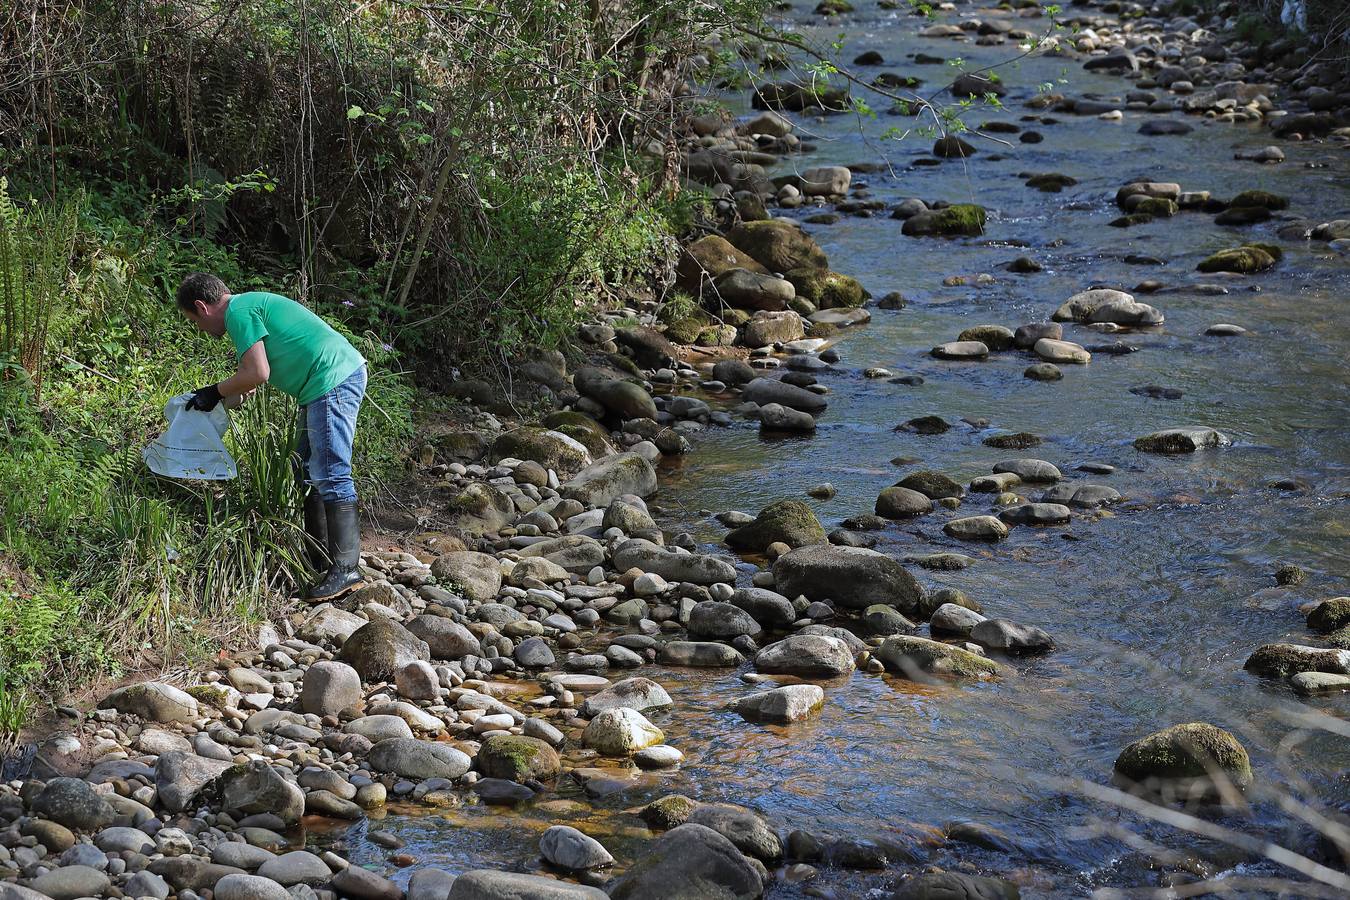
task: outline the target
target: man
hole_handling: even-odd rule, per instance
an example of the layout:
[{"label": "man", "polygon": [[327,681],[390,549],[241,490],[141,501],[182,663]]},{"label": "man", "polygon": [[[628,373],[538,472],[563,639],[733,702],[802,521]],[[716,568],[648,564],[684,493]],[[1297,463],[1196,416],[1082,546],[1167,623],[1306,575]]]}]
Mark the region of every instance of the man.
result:
[{"label": "man", "polygon": [[310,542],[311,561],[317,571],[330,562],[325,577],[307,593],[315,602],[337,597],[364,583],[359,571],[360,531],[355,488],[351,475],[351,458],[358,411],[365,392],[367,377],[365,358],[341,335],[299,303],[277,294],[256,291],[232,296],[221,279],[206,273],[193,273],[184,278],[177,292],[177,304],[191,323],[214,337],[230,336],[239,362],[236,373],[226,380],[197,389],[186,403],[189,408],[209,411],[225,398],[228,406],[267,382],[299,401],[297,479],[302,485],[305,530]]}]

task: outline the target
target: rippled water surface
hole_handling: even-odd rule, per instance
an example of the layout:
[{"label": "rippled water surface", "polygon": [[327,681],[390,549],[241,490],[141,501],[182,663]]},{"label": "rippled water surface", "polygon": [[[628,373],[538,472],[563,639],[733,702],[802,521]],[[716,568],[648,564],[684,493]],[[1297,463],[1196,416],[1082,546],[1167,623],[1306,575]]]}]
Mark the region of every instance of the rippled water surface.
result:
[{"label": "rippled water surface", "polygon": [[[821,718],[789,728],[751,726],[724,710],[725,702],[752,690],[732,671],[660,673],[677,706],[655,720],[689,757],[684,767],[593,803],[579,787],[566,786],[546,804],[512,814],[479,808],[386,819],[424,865],[537,867],[537,833],[549,824],[575,820],[627,862],[648,834],[634,816],[613,815],[670,790],[753,805],[782,825],[919,846],[930,827],[970,818],[1005,832],[1010,853],[968,847],[933,854],[944,866],[964,862],[1017,878],[1029,896],[1081,894],[1095,884],[1156,884],[1138,856],[1118,843],[1074,830],[1094,819],[1125,821],[1046,780],[1053,775],[1105,782],[1119,748],[1148,732],[1183,721],[1208,720],[1242,736],[1265,783],[1290,784],[1282,765],[1308,779],[1308,796],[1334,797],[1332,774],[1350,764],[1350,741],[1317,735],[1276,757],[1294,710],[1319,710],[1343,719],[1348,695],[1299,702],[1283,685],[1249,677],[1241,665],[1254,646],[1283,639],[1310,643],[1298,605],[1347,592],[1350,474],[1350,393],[1344,360],[1350,345],[1350,269],[1324,245],[1281,242],[1286,258],[1275,270],[1255,277],[1201,276],[1193,268],[1208,253],[1254,239],[1274,240],[1275,223],[1240,229],[1215,226],[1211,216],[1192,211],[1131,229],[1110,229],[1115,188],[1133,180],[1173,181],[1223,197],[1256,187],[1291,197],[1290,215],[1321,221],[1350,215],[1350,187],[1343,144],[1284,144],[1287,161],[1274,167],[1234,160],[1234,154],[1273,142],[1264,128],[1187,118],[1195,132],[1179,137],[1139,136],[1140,113],[1117,122],[1055,114],[1053,124],[1020,122],[1037,85],[1067,76],[1066,92],[1123,98],[1131,82],[1086,72],[1073,60],[1040,58],[1005,70],[1008,109],[970,117],[1018,122],[1046,134],[1044,144],[1003,146],[977,140],[978,156],[917,168],[930,140],[883,141],[881,133],[910,119],[835,117],[799,121],[819,149],[781,166],[889,161],[893,171],[857,177],[889,204],[909,196],[981,203],[991,211],[986,236],[972,240],[909,239],[886,214],[809,227],[837,269],[857,276],[875,296],[900,289],[911,303],[904,311],[874,310],[871,324],[841,336],[836,370],[822,375],[831,404],[813,437],[764,440],[751,422],[698,435],[694,455],[664,474],[661,523],[715,546],[725,532],[708,513],[759,508],[828,480],[839,494],[814,506],[827,527],[871,507],[878,492],[910,470],[936,469],[965,482],[1008,457],[1034,456],[1054,462],[1072,479],[1109,484],[1128,499],[1109,513],[1077,516],[1064,528],[1017,528],[997,546],[958,546],[940,530],[948,518],[985,512],[993,495],[975,495],[956,513],[941,511],[882,532],[879,548],[903,556],[953,548],[977,558],[964,572],[916,572],[927,587],[957,586],[983,603],[986,613],[1041,626],[1059,641],[1054,654],[1015,664],[1017,675],[995,684],[931,687],[861,673],[830,686]],[[1165,327],[1119,337],[1140,350],[1069,367],[1056,384],[1026,380],[1024,354],[997,354],[984,363],[938,362],[927,351],[973,324],[1042,322],[1069,295],[1095,284],[1129,287],[1156,278],[1168,289],[1140,299],[1165,311]],[[909,64],[914,51],[965,57],[975,67],[1011,57],[1014,50],[917,38],[918,20],[866,5],[845,23],[844,59],[877,48],[892,70],[941,84],[947,69]],[[1141,434],[1179,424],[1213,425],[1234,438],[1232,448],[1177,458],[1137,453],[1130,442]],[[826,873],[816,886],[853,896],[887,883],[891,873]],[[1196,851],[1222,869],[1240,859],[1213,845],[1143,825],[1149,838]],[[1046,444],[1021,454],[991,450],[980,441],[997,430],[1035,432]],[[895,432],[897,423],[931,413],[956,424],[941,437]],[[1062,172],[1081,182],[1057,195],[1026,188],[1026,173]],[[1272,573],[1280,562],[1295,562],[1310,573],[1303,586],[1276,588]],[[871,365],[925,378],[917,388],[862,378]],[[1279,820],[1264,799],[1240,828],[1274,828]],[[1128,390],[1148,383],[1181,389],[1179,400],[1148,399]],[[1023,254],[1046,266],[1036,275],[1011,275],[1004,265]],[[1241,338],[1205,337],[1207,325],[1236,322],[1252,332]],[[358,861],[377,862],[382,853],[359,840],[361,825],[347,838]],[[943,287],[944,277],[992,273],[993,285]],[[1066,325],[1066,338],[1091,346],[1117,339]],[[1087,476],[1075,469],[1088,460],[1117,466],[1111,476]],[[1304,480],[1305,490],[1283,492],[1268,485],[1288,476]],[[1125,263],[1131,254],[1159,257],[1162,266]],[[1201,283],[1225,285],[1222,296],[1194,290]],[[794,896],[802,888],[779,883],[775,895]]]}]

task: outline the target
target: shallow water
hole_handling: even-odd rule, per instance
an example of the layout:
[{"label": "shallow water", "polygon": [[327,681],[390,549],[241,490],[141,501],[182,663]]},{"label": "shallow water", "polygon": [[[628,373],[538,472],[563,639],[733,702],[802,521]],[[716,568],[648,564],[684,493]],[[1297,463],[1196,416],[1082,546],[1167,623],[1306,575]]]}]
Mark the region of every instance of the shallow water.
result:
[{"label": "shallow water", "polygon": [[[1133,821],[1046,781],[1047,776],[1105,783],[1118,750],[1144,733],[1184,721],[1211,721],[1240,735],[1265,786],[1294,784],[1283,768],[1306,779],[1305,800],[1334,798],[1333,774],[1350,765],[1350,740],[1317,734],[1276,754],[1292,727],[1290,711],[1318,710],[1343,719],[1348,695],[1301,702],[1285,687],[1242,672],[1242,662],[1259,643],[1312,643],[1297,605],[1347,592],[1350,552],[1350,393],[1344,360],[1350,347],[1350,271],[1325,245],[1277,241],[1274,224],[1223,229],[1198,212],[1115,230],[1116,187],[1133,180],[1174,181],[1222,197],[1258,187],[1291,197],[1290,214],[1319,221],[1350,215],[1350,191],[1344,144],[1282,144],[1288,159],[1275,167],[1233,160],[1274,140],[1260,127],[1186,118],[1196,131],[1183,137],[1148,137],[1136,133],[1154,115],[1127,112],[1123,123],[1055,114],[1056,124],[1019,123],[1036,85],[1065,76],[1061,91],[1123,98],[1131,83],[1056,58],[1030,58],[1004,73],[1007,110],[971,113],[971,122],[1001,118],[1046,134],[1042,145],[976,143],[980,153],[939,167],[911,167],[930,139],[914,136],[902,143],[882,141],[884,129],[913,120],[846,116],[801,121],[820,149],[779,167],[882,161],[894,172],[855,177],[889,205],[906,197],[977,202],[991,210],[982,239],[904,238],[899,220],[845,217],[837,225],[809,226],[837,269],[857,276],[874,295],[901,290],[911,305],[900,311],[873,310],[872,324],[845,334],[837,345],[843,361],[820,378],[831,399],[812,438],[762,439],[753,422],[702,433],[684,464],[667,470],[656,503],[664,525],[715,547],[725,532],[707,513],[738,509],[752,512],[828,480],[839,490],[830,501],[810,501],[827,527],[871,507],[878,492],[908,471],[931,468],[966,482],[1001,459],[1032,455],[1055,463],[1073,480],[1110,484],[1128,499],[1104,515],[1075,515],[1063,528],[1017,528],[998,546],[959,544],[941,533],[947,519],[986,512],[993,495],[973,495],[957,513],[942,511],[886,529],[878,548],[902,556],[951,548],[977,558],[962,572],[914,572],[927,587],[957,586],[980,601],[986,613],[1044,627],[1059,641],[1055,653],[1015,663],[1017,675],[995,684],[931,687],[859,673],[828,687],[820,719],[785,729],[748,725],[722,708],[751,689],[735,671],[640,673],[665,681],[677,703],[673,712],[652,718],[689,759],[679,771],[596,803],[602,811],[631,809],[669,790],[748,804],[783,826],[893,842],[943,865],[972,864],[1024,883],[1024,896],[1079,895],[1099,884],[1157,884],[1143,857],[1114,841],[1076,830],[1095,817],[1136,827],[1151,840],[1196,852],[1221,870],[1242,859],[1216,845]],[[1138,298],[1164,310],[1166,324],[1119,338],[1141,349],[1123,357],[1098,354],[1054,384],[1023,379],[1026,354],[996,354],[986,363],[939,362],[927,352],[970,325],[1045,321],[1062,300],[1094,283],[1126,288],[1159,278],[1168,291]],[[408,840],[421,865],[536,868],[538,832],[549,823],[577,821],[625,862],[646,834],[634,817],[595,813],[578,787],[558,795],[584,805],[538,807],[513,814],[471,807],[447,815],[390,816],[383,824]],[[922,93],[948,73],[906,60],[914,51],[963,56],[973,69],[1016,54],[913,36],[923,21],[872,4],[821,35],[847,31],[842,59],[877,48],[891,63],[864,72],[915,73],[928,81]],[[1193,266],[1209,253],[1247,240],[1275,240],[1286,252],[1276,270],[1256,276],[1200,276]],[[1230,448],[1174,458],[1135,452],[1134,437],[1180,423],[1218,427],[1235,440]],[[918,852],[926,828],[969,818],[1002,830],[1016,845],[1009,853],[969,847]],[[1225,823],[1308,847],[1265,798]],[[824,872],[815,886],[849,897],[892,882],[905,864],[881,873]],[[995,431],[1032,431],[1046,444],[1026,452],[996,451],[980,443]],[[1081,184],[1050,195],[1025,187],[1018,173],[1065,172]],[[905,419],[935,413],[955,424],[947,434],[928,437],[893,431]],[[1295,562],[1310,573],[1302,586],[1276,589],[1272,573],[1280,562]],[[864,379],[862,369],[879,365],[926,382],[917,388]],[[346,836],[357,862],[377,863],[384,854],[360,840],[365,824]],[[1184,391],[1179,400],[1140,397],[1129,387],[1160,383]],[[993,285],[943,287],[945,276],[990,272]],[[1012,275],[1002,267],[1020,254],[1039,260],[1043,273]],[[1228,321],[1252,332],[1240,338],[1204,337],[1207,326]],[[1117,338],[1066,325],[1065,338],[1088,346]],[[1088,461],[1112,463],[1112,476],[1086,476],[1076,466]],[[1306,491],[1279,491],[1269,484],[1296,475]],[[1127,264],[1130,253],[1162,257],[1165,266]],[[1190,288],[1223,283],[1228,293],[1214,297]],[[802,887],[777,884],[773,896],[798,896]]]}]

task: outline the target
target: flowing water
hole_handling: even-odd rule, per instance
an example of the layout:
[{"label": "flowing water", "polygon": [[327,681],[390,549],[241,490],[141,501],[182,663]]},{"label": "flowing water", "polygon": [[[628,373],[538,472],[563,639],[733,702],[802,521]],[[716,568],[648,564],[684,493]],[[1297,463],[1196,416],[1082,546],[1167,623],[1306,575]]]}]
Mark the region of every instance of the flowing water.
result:
[{"label": "flowing water", "polygon": [[[993,615],[1043,627],[1059,642],[1047,657],[1013,662],[1017,674],[999,682],[935,687],[859,673],[828,688],[821,717],[792,727],[749,726],[723,706],[753,689],[731,671],[649,672],[669,686],[676,707],[653,718],[688,758],[681,768],[600,800],[566,784],[546,803],[511,812],[480,807],[385,820],[424,865],[536,869],[538,831],[554,822],[573,822],[605,841],[623,864],[649,835],[629,810],[667,791],[752,805],[783,826],[917,847],[931,828],[964,818],[997,828],[1007,840],[1001,850],[962,845],[927,851],[930,863],[975,866],[1018,879],[1026,896],[1075,896],[1102,884],[1157,884],[1144,856],[1083,826],[1128,824],[1158,843],[1195,852],[1219,870],[1266,871],[1219,846],[1094,806],[1053,777],[1107,782],[1116,754],[1128,742],[1175,722],[1208,721],[1238,733],[1250,751],[1259,783],[1295,790],[1305,799],[1337,800],[1335,774],[1350,764],[1350,741],[1318,731],[1278,749],[1301,709],[1344,719],[1349,695],[1300,701],[1281,683],[1260,681],[1241,670],[1252,648],[1278,639],[1311,644],[1298,605],[1346,592],[1350,558],[1350,399],[1344,358],[1350,346],[1350,269],[1324,245],[1278,241],[1274,222],[1237,230],[1195,211],[1129,229],[1110,228],[1115,188],[1134,180],[1172,181],[1222,197],[1256,187],[1291,197],[1290,214],[1319,221],[1350,215],[1350,181],[1344,144],[1283,144],[1288,160],[1274,167],[1234,160],[1234,153],[1272,143],[1268,130],[1189,117],[1190,135],[1153,138],[1136,133],[1144,114],[1127,113],[1123,123],[1055,114],[1053,123],[1021,122],[1036,85],[1066,77],[1065,92],[1123,98],[1131,83],[1058,58],[1030,58],[1001,71],[1011,90],[1006,111],[972,112],[972,123],[999,118],[1043,131],[1045,143],[1004,147],[981,140],[974,158],[921,167],[931,139],[883,140],[884,130],[912,119],[798,118],[819,149],[777,168],[889,161],[891,170],[856,177],[888,205],[907,197],[979,203],[991,211],[984,238],[904,238],[895,219],[846,217],[833,226],[808,226],[838,270],[855,275],[876,295],[900,289],[910,303],[840,337],[836,368],[820,376],[831,404],[813,437],[765,439],[751,421],[701,433],[687,462],[666,472],[659,498],[663,526],[716,547],[725,531],[708,513],[759,508],[826,480],[839,490],[829,501],[811,501],[827,527],[870,507],[879,491],[912,470],[933,468],[964,482],[1009,457],[1043,457],[1075,480],[1112,485],[1127,499],[1108,513],[1080,515],[1061,528],[1018,527],[997,546],[959,544],[940,530],[948,518],[988,512],[991,494],[883,531],[878,549],[902,556],[951,549],[977,558],[965,571],[916,573],[926,587],[959,586]],[[1139,351],[1065,368],[1063,381],[1045,384],[1023,378],[1028,355],[1008,352],[977,363],[937,361],[927,351],[971,325],[1041,322],[1067,297],[1096,283],[1129,288],[1146,279],[1160,279],[1169,289],[1139,298],[1164,310],[1164,327],[1120,336]],[[847,31],[841,59],[875,48],[895,71],[941,85],[951,70],[909,63],[913,52],[963,56],[971,68],[1009,59],[1015,50],[916,37],[923,20],[868,5],[843,25],[814,30],[817,38]],[[1198,275],[1194,265],[1209,253],[1250,240],[1276,240],[1286,255],[1274,271],[1251,277]],[[1214,426],[1233,438],[1233,447],[1178,457],[1138,453],[1134,437],[1181,423]],[[1309,849],[1306,833],[1285,827],[1270,798],[1257,798],[1251,814],[1222,821]],[[881,874],[826,870],[813,889],[853,897],[893,881],[902,863]],[[1025,453],[993,450],[980,441],[998,430],[1034,432],[1046,443]],[[956,426],[939,437],[893,431],[905,419],[938,414]],[[1080,183],[1055,195],[1023,186],[1025,173],[1068,173]],[[1276,588],[1272,573],[1280,562],[1296,562],[1310,574],[1300,586]],[[924,377],[919,387],[862,378],[870,365]],[[357,862],[379,862],[383,853],[360,840],[364,823],[345,837]],[[1182,390],[1177,400],[1151,399],[1128,390],[1151,383]],[[1040,274],[1011,275],[1004,265],[1023,254],[1044,264]],[[992,273],[991,285],[943,287],[947,275]],[[1205,337],[1207,325],[1236,322],[1251,332],[1238,338]],[[1117,339],[1068,325],[1064,338],[1093,346]],[[1117,466],[1109,477],[1075,471],[1089,460]],[[808,886],[779,883],[772,896],[800,896]],[[1302,479],[1302,490],[1271,487],[1284,477]],[[1162,266],[1126,262],[1130,255],[1158,257]],[[1223,295],[1194,290],[1201,283],[1224,285]]]}]

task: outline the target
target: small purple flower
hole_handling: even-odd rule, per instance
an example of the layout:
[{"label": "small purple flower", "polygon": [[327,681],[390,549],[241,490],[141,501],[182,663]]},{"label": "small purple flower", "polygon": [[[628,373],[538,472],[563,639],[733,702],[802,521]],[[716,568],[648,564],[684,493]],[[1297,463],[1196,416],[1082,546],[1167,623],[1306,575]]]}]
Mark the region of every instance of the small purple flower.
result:
[{"label": "small purple flower", "polygon": [[392,344],[382,342],[381,347],[384,351],[388,352],[393,351],[394,348]]},{"label": "small purple flower", "polygon": [[341,304],[345,307],[351,308],[355,306],[354,302],[350,300],[343,300]]}]

